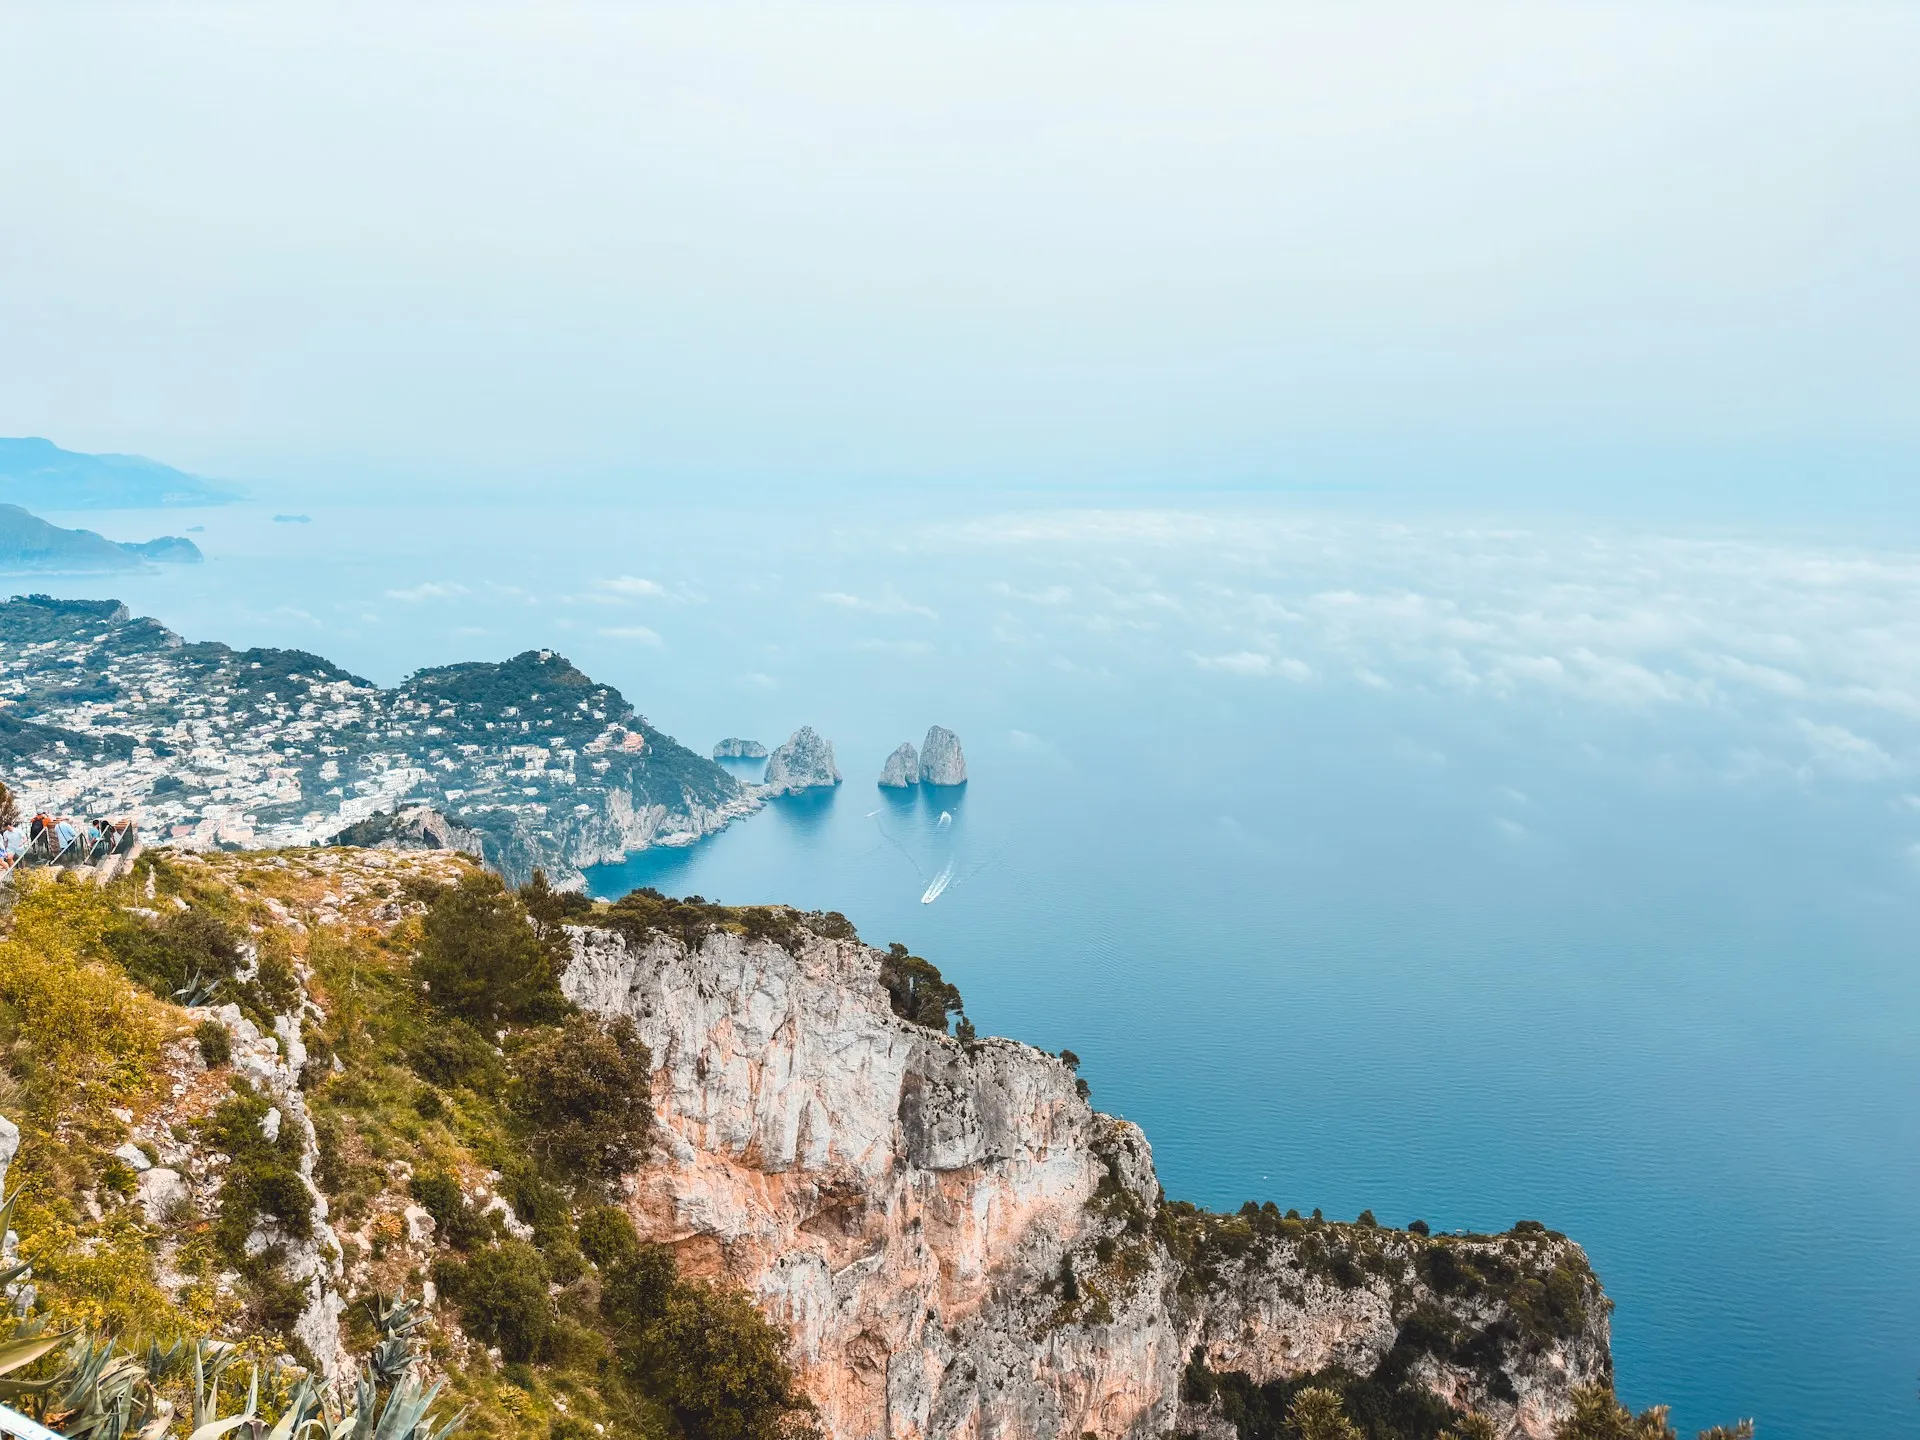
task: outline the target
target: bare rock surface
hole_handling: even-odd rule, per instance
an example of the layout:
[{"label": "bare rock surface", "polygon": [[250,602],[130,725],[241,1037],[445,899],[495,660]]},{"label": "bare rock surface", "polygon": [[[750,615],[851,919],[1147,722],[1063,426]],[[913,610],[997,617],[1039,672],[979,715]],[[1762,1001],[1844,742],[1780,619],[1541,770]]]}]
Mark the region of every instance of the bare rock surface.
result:
[{"label": "bare rock surface", "polygon": [[715,760],[730,759],[765,759],[769,753],[765,745],[757,741],[735,737],[730,737],[719,742],[713,747],[712,755]]},{"label": "bare rock surface", "polygon": [[964,755],[958,736],[946,728],[936,725],[929,729],[921,750],[921,780],[927,784],[939,786],[952,786],[966,783],[968,779]]},{"label": "bare rock surface", "polygon": [[832,744],[808,726],[803,726],[771,753],[764,782],[764,793],[775,796],[797,793],[808,789],[830,787],[842,782],[835,762]]},{"label": "bare rock surface", "polygon": [[910,742],[904,742],[885,760],[878,784],[884,788],[909,788],[920,784],[920,767],[918,755]]},{"label": "bare rock surface", "polygon": [[643,1235],[673,1246],[685,1273],[736,1279],[789,1334],[803,1380],[834,1440],[1073,1440],[1155,1440],[1173,1431],[1221,1432],[1219,1412],[1182,1402],[1182,1373],[1197,1348],[1210,1368],[1262,1382],[1344,1364],[1360,1374],[1404,1374],[1437,1396],[1485,1411],[1505,1437],[1544,1437],[1569,1410],[1571,1386],[1610,1374],[1605,1301],[1577,1245],[1539,1229],[1492,1237],[1440,1237],[1284,1217],[1274,1208],[1221,1217],[1164,1201],[1146,1138],[1134,1124],[1093,1111],[1062,1060],[1000,1038],[965,1042],[897,1018],[880,983],[881,952],[801,928],[789,945],[718,931],[692,950],[678,938],[573,928],[565,991],[588,1010],[632,1016],[654,1057],[657,1130],[653,1158],[627,1182],[626,1204]]},{"label": "bare rock surface", "polygon": [[14,1157],[18,1152],[20,1136],[17,1124],[0,1114],[0,1198],[6,1194],[5,1185],[8,1170]]}]

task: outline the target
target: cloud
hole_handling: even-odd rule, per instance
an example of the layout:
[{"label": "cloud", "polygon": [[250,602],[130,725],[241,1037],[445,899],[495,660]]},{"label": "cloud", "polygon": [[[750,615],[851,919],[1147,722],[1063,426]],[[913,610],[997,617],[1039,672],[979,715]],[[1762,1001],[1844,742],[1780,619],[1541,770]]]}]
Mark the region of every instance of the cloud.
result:
[{"label": "cloud", "polygon": [[1208,656],[1196,655],[1192,657],[1199,668],[1248,677],[1275,675],[1300,683],[1310,680],[1314,674],[1310,666],[1292,657],[1276,657],[1258,652],[1244,651]]},{"label": "cloud", "polygon": [[889,586],[880,597],[865,597],[845,592],[824,592],[817,597],[822,603],[849,610],[876,615],[913,616],[938,620],[938,613],[929,607],[911,602],[899,595]]},{"label": "cloud", "polygon": [[1892,755],[1875,742],[1840,725],[1802,720],[1799,727],[1817,766],[1844,779],[1873,780],[1886,778],[1896,773],[1899,768]]},{"label": "cloud", "polygon": [[618,627],[602,627],[596,632],[603,637],[633,641],[657,647],[663,643],[658,633],[646,626],[620,626]]},{"label": "cloud", "polygon": [[467,587],[455,582],[425,582],[409,588],[388,590],[384,593],[388,598],[409,603],[417,603],[430,599],[451,599],[465,597],[471,593]]},{"label": "cloud", "polygon": [[622,576],[613,578],[593,581],[595,589],[613,595],[636,598],[664,598],[668,596],[666,588],[653,580],[634,576]]}]

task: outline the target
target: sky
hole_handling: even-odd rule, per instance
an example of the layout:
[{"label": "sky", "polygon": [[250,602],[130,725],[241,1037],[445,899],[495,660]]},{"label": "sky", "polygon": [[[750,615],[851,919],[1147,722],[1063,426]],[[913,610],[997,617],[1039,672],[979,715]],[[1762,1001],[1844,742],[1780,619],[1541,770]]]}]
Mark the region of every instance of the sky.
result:
[{"label": "sky", "polygon": [[1920,10],[1909,4],[987,5],[41,5],[7,0],[0,21],[0,432],[139,453],[260,488],[503,494],[559,484],[577,493],[892,496],[934,506],[956,489],[1073,499],[1274,492],[1383,494],[1390,504],[1692,505],[1709,518],[1824,508],[1860,522],[1920,506],[1920,86]]}]

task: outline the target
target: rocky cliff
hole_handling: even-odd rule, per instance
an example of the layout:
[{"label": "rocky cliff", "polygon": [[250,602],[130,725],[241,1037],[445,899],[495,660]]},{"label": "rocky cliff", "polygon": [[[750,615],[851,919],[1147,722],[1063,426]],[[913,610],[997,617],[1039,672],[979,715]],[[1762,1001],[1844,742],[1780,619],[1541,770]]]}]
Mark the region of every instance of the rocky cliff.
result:
[{"label": "rocky cliff", "polygon": [[1500,1236],[1429,1236],[1303,1219],[1265,1206],[1222,1217],[1164,1200],[1145,1136],[1131,1123],[1093,1111],[1066,1062],[1008,1040],[963,1041],[895,1016],[881,982],[881,952],[799,928],[785,944],[714,932],[696,948],[657,932],[638,938],[590,926],[573,928],[564,988],[583,1008],[633,1018],[655,1057],[655,1158],[629,1181],[627,1205],[642,1233],[673,1245],[684,1269],[741,1281],[791,1336],[805,1382],[835,1440],[916,1440],[920,1437],[1149,1437],[1221,1430],[1235,1401],[1337,1370],[1389,1407],[1474,1408],[1492,1416],[1504,1437],[1543,1437],[1568,1410],[1573,1385],[1610,1375],[1606,1301],[1576,1244],[1534,1225]]},{"label": "rocky cliff", "polygon": [[940,786],[965,784],[968,778],[964,756],[959,739],[954,732],[937,725],[929,728],[921,752],[921,777],[924,783]]},{"label": "rocky cliff", "polygon": [[761,793],[773,796],[792,794],[808,789],[838,785],[842,778],[835,763],[832,744],[808,726],[803,726],[771,753]]},{"label": "rocky cliff", "polygon": [[712,755],[715,760],[730,759],[765,759],[768,755],[767,747],[757,741],[735,737],[731,737],[722,740],[713,747]]},{"label": "rocky cliff", "polygon": [[908,788],[920,784],[920,766],[918,756],[910,742],[904,742],[886,758],[878,783],[882,788]]}]

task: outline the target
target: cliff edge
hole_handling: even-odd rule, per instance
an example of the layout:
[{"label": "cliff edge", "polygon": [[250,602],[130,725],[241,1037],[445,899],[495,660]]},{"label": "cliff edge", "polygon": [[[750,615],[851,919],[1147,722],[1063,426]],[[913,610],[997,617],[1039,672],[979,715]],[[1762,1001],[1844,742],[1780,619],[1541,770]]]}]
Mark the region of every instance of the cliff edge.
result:
[{"label": "cliff edge", "polygon": [[1093,1111],[1067,1062],[1011,1040],[962,1040],[896,1015],[882,981],[883,953],[795,918],[782,938],[750,938],[721,928],[700,937],[575,925],[562,988],[583,1009],[632,1019],[654,1058],[656,1142],[651,1160],[628,1180],[626,1206],[642,1236],[672,1245],[683,1271],[741,1282],[791,1338],[802,1381],[835,1440],[917,1440],[921,1437],[1150,1437],[1232,1433],[1231,1418],[1260,1403],[1279,1408],[1307,1380],[1337,1385],[1355,1402],[1439,1423],[1468,1408],[1489,1416],[1503,1437],[1545,1437],[1570,1411],[1574,1386],[1611,1379],[1606,1300],[1578,1245],[1535,1224],[1498,1236],[1427,1235],[1282,1215],[1272,1204],[1218,1216],[1164,1198],[1145,1135],[1129,1122]]}]

